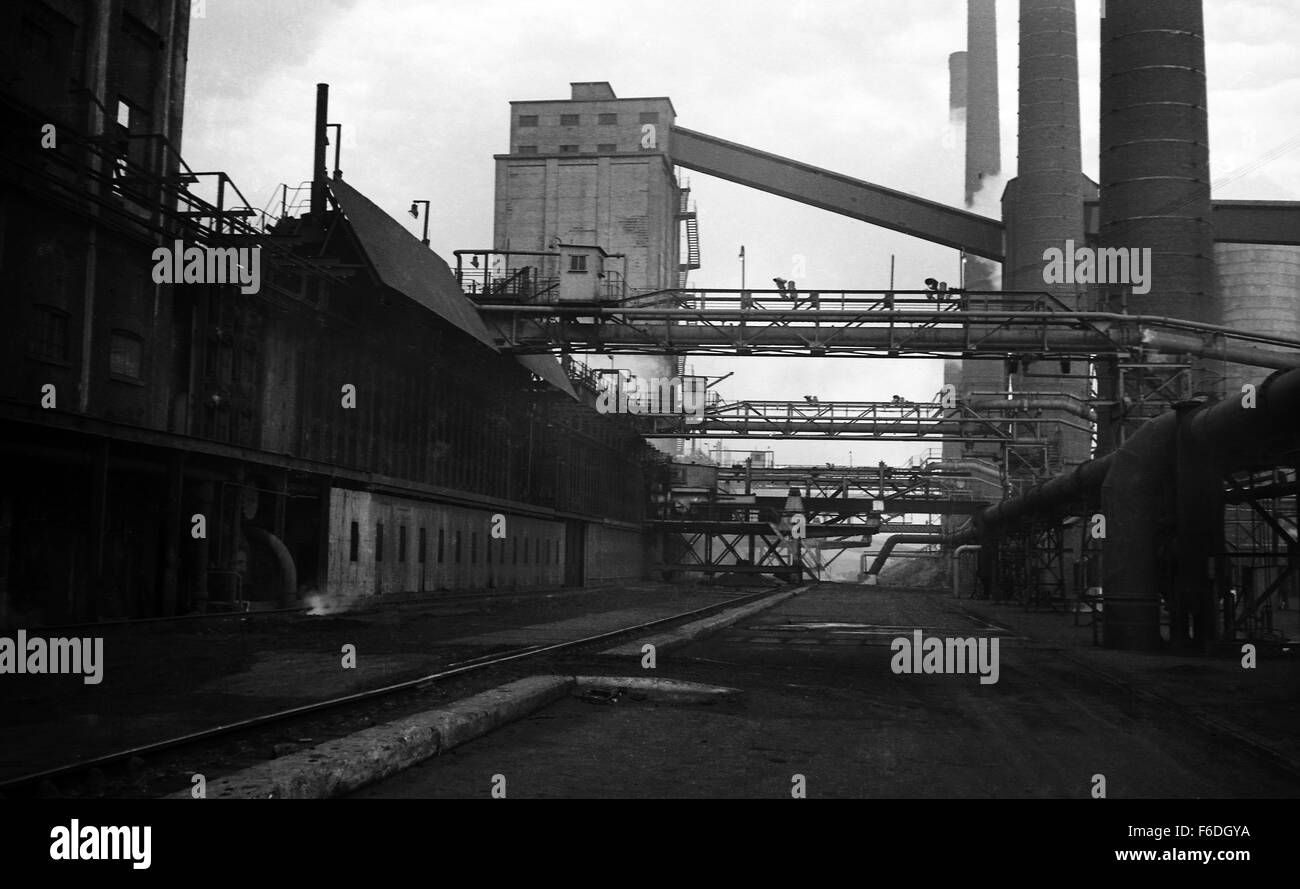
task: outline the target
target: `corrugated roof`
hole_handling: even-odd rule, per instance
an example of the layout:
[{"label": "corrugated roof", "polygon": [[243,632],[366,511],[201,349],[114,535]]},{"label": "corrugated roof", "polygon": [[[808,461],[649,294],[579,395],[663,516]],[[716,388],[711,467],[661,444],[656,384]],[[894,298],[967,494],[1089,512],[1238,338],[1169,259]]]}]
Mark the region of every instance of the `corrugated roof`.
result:
[{"label": "corrugated roof", "polygon": [[[378,276],[386,285],[415,301],[494,351],[498,351],[476,308],[461,290],[448,264],[432,250],[417,239],[400,223],[343,180],[335,179],[328,184],[348,223]],[[555,358],[547,354],[517,357],[520,364],[556,388],[577,399],[576,392]]]}]

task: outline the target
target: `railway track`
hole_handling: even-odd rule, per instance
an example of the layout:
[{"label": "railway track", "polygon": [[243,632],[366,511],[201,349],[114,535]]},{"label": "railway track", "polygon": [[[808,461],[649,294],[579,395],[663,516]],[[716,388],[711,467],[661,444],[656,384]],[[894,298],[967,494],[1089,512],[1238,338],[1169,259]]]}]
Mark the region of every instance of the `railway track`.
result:
[{"label": "railway track", "polygon": [[[81,778],[81,784],[92,785],[88,777],[95,774],[94,785],[121,783],[122,775],[105,776],[111,770],[138,771],[141,760],[166,756],[174,759],[183,753],[196,753],[192,759],[204,759],[199,750],[261,735],[261,747],[271,747],[266,731],[296,728],[295,735],[311,734],[316,742],[330,734],[341,735],[348,731],[321,731],[321,716],[345,713],[365,720],[364,710],[382,705],[397,706],[405,696],[413,706],[421,694],[448,682],[491,669],[607,643],[652,630],[656,630],[756,600],[782,587],[770,586],[698,608],[647,621],[555,643],[521,646],[457,661],[428,674],[379,687],[241,719],[80,760],[55,765],[0,781],[0,795],[19,798],[52,795],[53,782]],[[483,599],[491,597],[470,596],[464,598]]]}]

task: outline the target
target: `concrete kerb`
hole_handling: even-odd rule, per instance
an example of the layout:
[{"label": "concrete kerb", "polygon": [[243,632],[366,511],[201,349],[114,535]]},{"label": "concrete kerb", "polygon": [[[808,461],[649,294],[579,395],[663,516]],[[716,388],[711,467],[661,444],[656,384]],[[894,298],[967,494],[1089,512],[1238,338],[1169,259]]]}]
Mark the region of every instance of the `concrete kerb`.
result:
[{"label": "concrete kerb", "polygon": [[[546,675],[518,680],[432,711],[364,730],[206,783],[206,798],[270,798],[291,799],[324,798],[343,795],[478,737],[566,696],[574,686],[573,677]],[[182,791],[167,798],[191,798],[192,791]]]},{"label": "concrete kerb", "polygon": [[[254,798],[301,799],[339,797],[474,739],[563,698],[576,689],[625,689],[653,700],[681,703],[702,702],[740,694],[740,690],[641,677],[569,676],[542,675],[518,680],[437,709],[358,732],[207,782],[205,799]],[[683,645],[788,600],[812,585],[804,585],[694,622],[676,630],[604,652],[641,656],[641,645],[650,642],[662,650]],[[173,799],[191,799],[192,789],[168,795]]]},{"label": "concrete kerb", "polygon": [[681,647],[719,630],[735,624],[762,611],[772,608],[809,589],[813,585],[808,584],[789,590],[783,591],[734,609],[729,609],[657,635],[614,647],[601,652],[603,656],[620,657],[642,657],[644,644],[654,645],[657,653]]}]

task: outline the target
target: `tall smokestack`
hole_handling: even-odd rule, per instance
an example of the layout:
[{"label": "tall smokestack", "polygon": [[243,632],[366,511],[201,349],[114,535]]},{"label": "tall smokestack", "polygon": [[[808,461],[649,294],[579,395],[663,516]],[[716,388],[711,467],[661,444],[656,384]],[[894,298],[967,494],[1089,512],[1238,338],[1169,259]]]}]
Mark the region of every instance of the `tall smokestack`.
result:
[{"label": "tall smokestack", "polygon": [[1001,173],[995,0],[968,0],[968,24],[966,70],[966,96],[967,118],[966,145],[966,181],[965,200],[968,207],[974,205],[975,197],[986,181],[990,182]]},{"label": "tall smokestack", "polygon": [[[1214,290],[1203,11],[1199,0],[1108,0],[1101,24],[1100,213],[1099,241],[1101,249],[1151,249],[1150,292],[1140,295],[1109,284],[1101,289],[1112,307],[1126,299],[1129,312],[1219,322]],[[1102,397],[1122,406],[1098,426],[1100,449],[1116,448],[1117,461],[1102,490],[1102,506],[1112,524],[1104,543],[1105,646],[1148,649],[1160,645],[1159,596],[1166,595],[1174,618],[1169,637],[1177,645],[1187,633],[1187,607],[1198,613],[1198,635],[1213,618],[1214,594],[1205,556],[1223,551],[1221,486],[1210,454],[1162,416],[1120,448],[1120,441],[1140,420],[1198,392],[1212,392],[1210,365],[1193,360],[1191,378],[1163,356],[1146,355],[1145,368],[1129,369],[1122,379],[1114,362],[1098,365]],[[1164,477],[1165,493],[1138,521],[1125,524],[1135,502],[1123,485],[1133,477],[1115,468],[1148,463],[1157,473],[1173,456],[1175,468]],[[1173,441],[1177,447],[1153,461],[1143,447]]]},{"label": "tall smokestack", "polygon": [[324,214],[326,202],[326,183],[327,179],[326,162],[328,107],[328,84],[318,82],[317,88],[315,126],[314,133],[314,149],[313,172],[311,190],[311,215],[318,219]]},{"label": "tall smokestack", "polygon": [[[1018,167],[1013,199],[1007,201],[1007,270],[1012,290],[1047,291],[1071,308],[1078,308],[1081,295],[1076,285],[1046,283],[1044,277],[1044,252],[1049,249],[1064,250],[1067,240],[1081,246],[1085,244],[1077,33],[1074,0],[1021,0],[1019,30]],[[1074,363],[1071,376],[1043,377],[1058,370],[1053,363],[1034,366],[1035,378],[1016,377],[1015,386],[1020,391],[1059,392],[1083,398],[1088,397],[1087,367]],[[1091,433],[1063,427],[1060,432],[1060,453],[1063,464],[1080,464],[1091,457]],[[1073,419],[1064,413],[1048,412],[1046,419]]]},{"label": "tall smokestack", "polygon": [[[1001,171],[995,0],[967,0],[967,50],[961,62],[950,56],[950,105],[956,106],[958,85],[964,97],[965,129],[965,203],[969,208],[977,205],[990,216],[995,216],[998,197],[996,189]],[[1006,390],[1006,373],[1001,361],[968,360],[945,363],[945,382],[954,385],[960,398],[969,398],[972,392],[999,393]],[[1001,264],[976,257],[963,256],[962,283],[967,291],[990,291],[1002,289]],[[944,458],[971,457],[997,459],[997,445],[968,442],[943,447]],[[968,301],[971,309],[991,308],[973,295]],[[984,328],[974,324],[972,332],[978,338]]]},{"label": "tall smokestack", "polygon": [[967,54],[964,50],[949,54],[950,96],[950,124],[964,127],[966,121],[967,99]]},{"label": "tall smokestack", "polygon": [[[1201,0],[1108,0],[1101,24],[1100,213],[1100,247],[1105,248],[1151,248],[1150,293],[1127,295],[1128,311],[1218,323],[1220,314],[1213,295],[1214,282],[1203,13]],[[1206,366],[1194,363],[1191,381],[1169,369],[1163,376],[1177,384],[1162,386],[1170,402],[1212,388]],[[1111,307],[1121,304],[1122,288],[1110,287],[1104,289]],[[1160,369],[1150,368],[1147,388],[1159,383]],[[1107,444],[1113,444],[1116,430],[1107,429]],[[1133,400],[1139,392],[1118,393]],[[1110,378],[1112,394],[1118,385]]]}]

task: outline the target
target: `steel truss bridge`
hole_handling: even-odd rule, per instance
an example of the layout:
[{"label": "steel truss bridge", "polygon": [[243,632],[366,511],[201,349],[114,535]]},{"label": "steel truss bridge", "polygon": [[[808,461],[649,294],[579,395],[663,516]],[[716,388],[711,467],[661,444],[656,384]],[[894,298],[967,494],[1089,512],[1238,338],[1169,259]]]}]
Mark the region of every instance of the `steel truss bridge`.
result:
[{"label": "steel truss bridge", "polygon": [[[906,521],[911,516],[973,515],[1001,497],[1001,487],[987,479],[941,466],[891,467],[883,465],[856,467],[793,466],[752,468],[741,465],[720,468],[716,495],[691,505],[686,515],[664,516],[653,523],[665,543],[659,570],[713,573],[766,573],[794,577],[826,567],[845,551],[867,547],[877,533],[938,533],[940,525]],[[807,520],[804,541],[796,542],[790,533],[791,489],[798,489],[797,511]]]},{"label": "steel truss bridge", "polygon": [[954,407],[945,407],[943,403],[880,402],[758,401],[721,401],[705,408],[702,416],[682,415],[655,417],[643,435],[649,438],[733,438],[837,440],[875,440],[957,442],[1007,442],[1041,439],[1044,428],[1068,427],[1091,433],[1085,422],[1053,417],[1026,417],[1022,400],[1007,400],[1004,406],[973,407],[961,401]]},{"label": "steel truss bridge", "polygon": [[1020,362],[1118,360],[1146,350],[1174,354],[1197,354],[1264,367],[1300,367],[1300,341],[1185,320],[1110,312],[1073,310],[1049,294],[1032,292],[816,291],[793,297],[788,291],[695,289],[646,293],[622,304],[578,304],[480,303],[480,312],[500,349],[521,354],[572,353],[846,356],[894,358],[947,358],[1013,360]]}]

